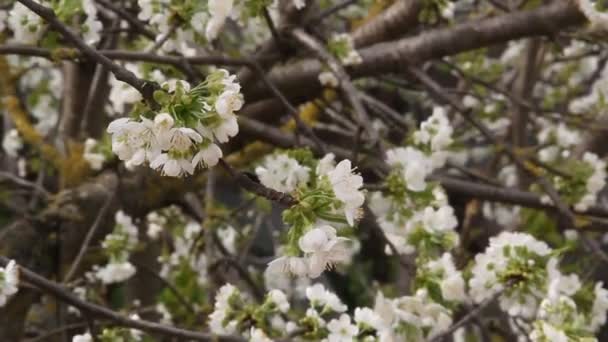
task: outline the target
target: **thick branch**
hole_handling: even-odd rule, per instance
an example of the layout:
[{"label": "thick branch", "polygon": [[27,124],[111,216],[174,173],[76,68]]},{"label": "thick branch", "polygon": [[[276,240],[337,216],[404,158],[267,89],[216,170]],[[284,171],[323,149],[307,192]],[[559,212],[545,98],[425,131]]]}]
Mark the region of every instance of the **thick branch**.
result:
[{"label": "thick branch", "polygon": [[[408,63],[412,64],[504,42],[529,36],[550,35],[575,25],[582,25],[585,21],[585,17],[571,1],[556,1],[551,4],[528,11],[522,11],[490,18],[475,20],[445,28],[426,31],[418,36],[377,44],[358,50],[364,62],[349,69],[351,77],[358,77],[402,71]],[[322,64],[316,60],[307,59],[274,70],[269,78],[288,95],[310,94],[322,88],[316,76],[322,71]],[[260,84],[247,90],[246,96],[250,101],[268,97],[268,92]]]}]

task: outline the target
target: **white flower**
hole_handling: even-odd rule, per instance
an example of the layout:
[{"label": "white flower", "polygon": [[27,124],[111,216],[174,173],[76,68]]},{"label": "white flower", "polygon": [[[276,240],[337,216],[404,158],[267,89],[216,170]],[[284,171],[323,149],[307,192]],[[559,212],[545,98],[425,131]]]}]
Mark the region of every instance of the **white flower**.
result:
[{"label": "white flower", "polygon": [[250,332],[250,337],[249,342],[272,342],[273,340],[268,337],[264,332],[263,330],[253,327],[251,327]]},{"label": "white flower", "polygon": [[424,266],[432,272],[438,272],[442,273],[442,278],[439,284],[443,298],[448,301],[464,301],[466,298],[465,287],[465,283],[461,272],[456,269],[452,257],[451,253],[444,253],[441,258],[429,262]]},{"label": "white flower", "polygon": [[280,312],[285,313],[289,310],[290,306],[290,304],[285,293],[280,290],[276,289],[272,289],[268,294],[268,299],[276,305]]},{"label": "white flower", "polygon": [[417,291],[414,296],[406,296],[395,299],[384,309],[392,313],[386,313],[387,318],[393,316],[396,320],[405,322],[419,329],[421,334],[423,333],[422,329],[428,329],[427,337],[431,337],[446,330],[451,326],[452,322],[451,312],[446,308],[441,305],[430,300],[427,291],[422,289]]},{"label": "white flower", "polygon": [[336,236],[336,230],[332,227],[327,225],[314,228],[306,233],[299,241],[299,247],[306,255],[308,263],[308,276],[314,278],[318,277],[325,270],[331,267],[337,263],[343,263],[348,261],[349,255],[347,244],[350,240],[346,238]]},{"label": "white flower", "polygon": [[296,257],[284,256],[276,259],[272,261],[268,264],[267,272],[270,274],[285,273],[291,274],[297,276],[307,276],[309,269],[308,262],[306,258]]},{"label": "white flower", "polygon": [[360,326],[363,329],[361,326],[368,327],[370,327],[378,331],[380,331],[386,327],[381,317],[373,310],[369,308],[356,308],[354,312],[354,319]]},{"label": "white flower", "polygon": [[225,117],[231,115],[236,111],[240,110],[243,105],[243,98],[242,94],[238,91],[231,90],[227,90],[222,93],[218,98],[215,103],[215,108],[217,112],[220,116]]},{"label": "white flower", "polygon": [[454,213],[454,210],[451,206],[447,205],[435,210],[431,207],[426,207],[424,211],[422,220],[424,225],[427,230],[432,231],[444,231],[453,230],[457,225],[457,220]]},{"label": "white flower", "polygon": [[[143,333],[141,330],[135,329],[129,329],[131,336],[135,341],[141,341],[141,340]],[[130,319],[135,320],[140,320],[140,319],[139,315],[135,314],[133,314],[129,316]]]},{"label": "white flower", "polygon": [[445,108],[441,107],[435,107],[431,116],[421,124],[420,130],[416,131],[413,136],[415,144],[429,144],[432,152],[431,157],[433,168],[441,167],[444,165],[448,155],[445,150],[452,144],[452,137],[453,130],[449,122]]},{"label": "white flower", "polygon": [[340,300],[338,296],[331,292],[325,289],[322,284],[316,284],[306,289],[306,296],[313,306],[319,306],[323,308],[328,308],[336,312],[345,312],[348,308]]},{"label": "white flower", "polygon": [[597,195],[604,187],[606,183],[606,162],[600,159],[596,154],[590,152],[586,152],[583,156],[583,161],[590,165],[593,169],[593,174],[587,179],[586,186],[587,193],[583,196],[575,206],[575,210],[584,211],[596,203]]},{"label": "white flower", "polygon": [[306,5],[306,0],[293,0],[294,6],[299,10],[303,9]]},{"label": "white flower", "polygon": [[223,154],[221,149],[215,144],[211,143],[205,147],[201,148],[193,158],[192,161],[192,167],[195,168],[199,165],[204,164],[207,168],[215,166],[218,163],[220,158],[222,158]]},{"label": "white flower", "polygon": [[[489,298],[497,292],[502,290],[506,284],[502,283],[499,279],[504,279],[504,272],[509,272],[509,278],[517,277],[517,269],[524,275],[539,272],[545,268],[545,264],[538,264],[535,259],[543,260],[551,251],[547,244],[523,233],[504,232],[499,235],[490,239],[490,244],[484,253],[476,255],[474,265],[472,269],[472,277],[469,282],[470,288],[470,295],[475,302],[479,303]],[[507,292],[500,297],[500,307],[506,312],[513,316],[522,316],[530,319],[535,313],[539,301],[538,296],[544,292],[546,284],[546,279],[538,283],[525,277],[521,280],[526,286],[511,287]]]},{"label": "white flower", "polygon": [[116,263],[110,263],[96,271],[96,277],[100,280],[105,284],[110,284],[122,282],[132,277],[136,272],[135,267],[127,261],[126,262]]},{"label": "white flower", "polygon": [[319,161],[317,165],[316,170],[317,175],[321,176],[322,175],[326,175],[335,168],[335,155],[332,153],[328,153],[320,160]]},{"label": "white flower", "polygon": [[96,140],[91,138],[87,138],[85,142],[85,147],[83,157],[88,163],[92,170],[101,170],[105,161],[105,157],[102,153],[98,153],[94,151],[98,144]]},{"label": "white flower", "polygon": [[596,8],[596,1],[588,0],[576,0],[577,3],[582,13],[584,14],[594,27],[598,28],[604,31],[608,31],[608,13],[599,11]]},{"label": "white flower", "polygon": [[225,22],[233,8],[233,0],[209,0],[208,5],[208,9],[211,16],[211,19],[208,21],[206,29],[206,37],[208,41],[212,41],[216,39]]},{"label": "white flower", "polygon": [[260,180],[261,183],[265,186],[280,192],[285,192],[289,193],[295,190],[299,186],[307,183],[310,176],[310,168],[302,165],[296,160],[287,156],[286,154],[279,154],[265,158],[263,165],[256,168],[255,171]]},{"label": "white flower", "polygon": [[13,32],[13,41],[23,44],[35,44],[44,29],[44,22],[39,16],[24,5],[18,2],[16,2],[9,13],[8,20],[8,25]]},{"label": "white flower", "polygon": [[224,334],[228,335],[236,332],[238,322],[234,320],[228,322],[224,322],[226,318],[227,312],[230,308],[230,299],[234,296],[238,296],[239,294],[238,290],[231,284],[226,284],[221,287],[216,295],[214,309],[213,313],[209,317],[209,326],[211,331],[216,334]]},{"label": "white flower", "polygon": [[2,143],[2,147],[6,154],[12,157],[17,157],[20,149],[23,147],[23,142],[20,136],[18,131],[15,129],[11,129],[4,137]]},{"label": "white flower", "polygon": [[592,321],[589,324],[591,330],[596,331],[605,324],[607,315],[606,313],[608,309],[608,290],[605,289],[602,282],[597,282],[594,288],[594,292],[595,296],[590,316]]},{"label": "white flower", "polygon": [[162,153],[155,158],[150,164],[150,167],[154,169],[162,169],[162,174],[167,176],[174,177],[178,177],[186,174],[190,174],[190,175],[194,173],[194,167],[192,161],[188,159],[182,158],[172,158],[168,153]]},{"label": "white flower", "polygon": [[233,254],[237,254],[237,231],[231,225],[227,225],[217,230],[217,234],[223,245],[229,253]]},{"label": "white flower", "polygon": [[346,218],[349,225],[353,226],[355,220],[359,215],[360,207],[364,204],[365,197],[363,193],[360,189],[363,184],[363,178],[359,175],[353,173],[350,160],[344,159],[333,170],[328,172],[327,175],[332,186],[333,191],[336,197],[342,202],[344,206],[343,210]]},{"label": "white flower", "polygon": [[72,338],[72,342],[93,342],[93,339],[90,333],[87,332],[87,333],[80,335],[76,335]]},{"label": "white flower", "polygon": [[346,33],[340,33],[332,36],[330,43],[329,41],[330,46],[334,46],[337,48],[335,52],[342,63],[347,66],[350,65],[354,65],[362,63],[362,59],[358,52],[355,50],[354,43],[352,36]]},{"label": "white flower", "polygon": [[10,260],[5,268],[0,268],[0,307],[4,306],[7,302],[9,298],[18,292],[19,280],[19,272],[17,264],[14,260]]},{"label": "white flower", "polygon": [[146,217],[148,225],[147,234],[150,239],[155,240],[159,237],[160,233],[163,231],[163,227],[167,222],[166,218],[160,215],[156,212],[150,212]]},{"label": "white flower", "polygon": [[333,342],[346,342],[353,341],[357,335],[359,331],[358,326],[351,324],[350,316],[346,314],[342,314],[339,319],[334,319],[330,321],[327,325],[327,329],[329,330],[329,335],[326,341]]},{"label": "white flower", "polygon": [[431,160],[421,151],[409,146],[405,148],[396,148],[387,151],[387,155],[386,162],[392,167],[400,168],[402,171],[403,178],[409,190],[419,192],[426,189],[426,177],[431,173],[433,168]]},{"label": "white flower", "polygon": [[543,342],[547,341],[556,342],[569,342],[570,340],[565,332],[544,321],[540,321],[535,323],[534,328],[530,333],[529,337],[532,342]]},{"label": "white flower", "polygon": [[103,28],[102,22],[94,17],[88,17],[83,24],[85,31],[83,37],[86,43],[90,45],[96,44],[100,40],[101,36],[100,34]]},{"label": "white flower", "polygon": [[330,71],[324,71],[319,74],[318,78],[321,85],[333,88],[335,88],[339,85],[339,81],[335,75]]}]

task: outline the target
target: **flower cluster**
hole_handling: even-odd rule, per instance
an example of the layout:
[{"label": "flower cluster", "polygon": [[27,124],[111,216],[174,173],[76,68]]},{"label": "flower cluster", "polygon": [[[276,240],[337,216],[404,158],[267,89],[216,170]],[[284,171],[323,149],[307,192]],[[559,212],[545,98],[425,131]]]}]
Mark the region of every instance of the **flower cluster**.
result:
[{"label": "flower cluster", "polygon": [[134,118],[121,118],[113,121],[108,127],[108,131],[112,136],[112,151],[130,167],[148,162],[151,168],[161,170],[164,175],[175,177],[192,174],[198,166],[211,167],[217,164],[223,153],[215,142],[224,143],[239,132],[235,112],[242,108],[243,102],[239,84],[235,82],[235,77],[224,70],[217,70],[209,75],[204,82],[191,89],[188,83],[182,81],[164,84],[163,89],[156,92],[155,97],[162,107],[159,114],[145,108]]},{"label": "flower cluster", "polygon": [[438,256],[441,249],[450,249],[458,244],[458,235],[454,232],[457,222],[453,208],[449,205],[444,190],[438,185],[427,183],[426,178],[435,169],[444,165],[448,156],[447,149],[452,143],[452,130],[444,109],[436,107],[431,115],[412,136],[413,146],[399,147],[388,150],[386,161],[392,170],[386,181],[386,191],[372,193],[370,200],[372,210],[376,214],[378,222],[388,238],[400,253],[413,253],[417,248],[422,254],[430,253]]},{"label": "flower cluster", "polygon": [[109,260],[108,264],[95,270],[96,277],[104,284],[109,284],[122,282],[128,279],[134,275],[136,271],[135,267],[128,261],[130,254],[138,244],[138,232],[137,228],[133,222],[131,217],[119,210],[115,216],[115,226],[113,232],[105,237],[102,243],[102,246]]},{"label": "flower cluster", "polygon": [[297,187],[305,184],[309,181],[310,175],[310,168],[302,165],[295,159],[290,157],[286,154],[278,154],[266,157],[262,166],[257,167],[255,171],[262,184],[277,191],[289,193],[293,192]]},{"label": "flower cluster", "polygon": [[539,303],[538,295],[544,293],[548,274],[547,269],[547,264],[552,251],[546,243],[536,240],[532,236],[522,233],[513,233],[505,232],[490,239],[490,244],[484,253],[476,255],[474,265],[472,269],[472,277],[469,282],[471,296],[475,302],[479,303],[502,291],[506,291],[500,298],[501,308],[513,316],[533,317]]},{"label": "flower cluster", "polygon": [[4,151],[8,156],[15,157],[19,156],[19,152],[23,147],[23,141],[20,136],[18,131],[15,129],[11,129],[8,133],[4,135],[2,142],[2,147]]},{"label": "flower cluster", "polygon": [[19,272],[18,267],[15,261],[11,260],[4,268],[0,268],[0,307],[3,307],[7,302],[9,298],[18,292],[19,280]]},{"label": "flower cluster", "polygon": [[524,320],[537,319],[530,331],[530,338],[536,341],[557,340],[567,332],[568,336],[588,337],[595,333],[597,328],[606,321],[608,291],[603,288],[600,282],[591,290],[583,285],[576,274],[564,275],[558,268],[558,261],[553,250],[545,243],[523,233],[505,233],[490,239],[490,244],[484,253],[477,255],[471,272],[472,276],[469,282],[471,298],[479,303],[499,293],[500,308],[513,317]]},{"label": "flower cluster", "polygon": [[279,290],[273,290],[269,291],[264,300],[260,305],[252,304],[250,300],[234,286],[230,284],[226,284],[218,290],[215,298],[214,311],[210,314],[208,324],[212,332],[219,334],[233,334],[238,333],[249,335],[250,341],[271,341],[270,337],[280,336],[284,332],[286,324],[282,317],[289,311],[290,307],[287,297],[284,293]]},{"label": "flower cluster", "polygon": [[592,174],[587,179],[585,185],[585,193],[575,205],[576,210],[585,211],[591,206],[596,203],[599,191],[603,189],[606,184],[606,162],[600,159],[597,155],[587,151],[583,156],[583,161],[592,168]]},{"label": "flower cluster", "polygon": [[[416,277],[416,283],[418,288],[426,288],[432,296],[440,294],[441,298],[433,298],[437,302],[462,302],[466,300],[467,296],[465,286],[465,281],[461,272],[455,267],[451,253],[444,253],[440,258],[428,261],[418,266]],[[431,291],[439,288],[440,292]]]},{"label": "flower cluster", "polygon": [[300,276],[318,277],[324,270],[334,265],[347,262],[350,257],[351,240],[343,236],[343,229],[335,229],[346,224],[353,226],[360,215],[365,196],[360,189],[364,183],[362,177],[354,173],[350,160],[344,160],[335,165],[333,154],[327,155],[318,162],[308,150],[294,150],[284,154],[267,157],[262,166],[256,167],[256,172],[263,185],[278,191],[290,192],[296,197],[298,204],[285,211],[282,219],[291,227],[287,235],[286,255],[271,262],[268,269],[272,272],[286,272]]},{"label": "flower cluster", "polygon": [[103,165],[106,160],[105,154],[100,151],[99,144],[95,139],[89,138],[85,142],[83,157],[86,162],[88,163],[92,170],[98,171],[102,169]]},{"label": "flower cluster", "polygon": [[18,43],[23,44],[32,44],[37,42],[46,26],[43,20],[35,13],[31,11],[24,5],[16,1],[13,7],[9,12],[8,17],[8,26],[13,32],[13,40]]}]

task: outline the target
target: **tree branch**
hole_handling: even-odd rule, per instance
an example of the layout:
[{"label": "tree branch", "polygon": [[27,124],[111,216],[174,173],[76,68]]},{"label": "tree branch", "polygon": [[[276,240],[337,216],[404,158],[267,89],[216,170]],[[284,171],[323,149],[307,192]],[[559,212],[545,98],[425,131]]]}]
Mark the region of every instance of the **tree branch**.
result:
[{"label": "tree branch", "polygon": [[[148,321],[144,320],[133,320],[102,306],[81,300],[67,289],[56,283],[48,280],[24,267],[19,266],[19,274],[22,279],[35,286],[44,292],[55,297],[64,302],[92,316],[109,320],[120,326],[127,327],[157,334],[174,337],[199,341],[213,341],[240,342],[245,340],[241,338],[233,336],[223,336],[181,329]],[[5,257],[0,255],[0,265],[5,266],[10,261]]]}]

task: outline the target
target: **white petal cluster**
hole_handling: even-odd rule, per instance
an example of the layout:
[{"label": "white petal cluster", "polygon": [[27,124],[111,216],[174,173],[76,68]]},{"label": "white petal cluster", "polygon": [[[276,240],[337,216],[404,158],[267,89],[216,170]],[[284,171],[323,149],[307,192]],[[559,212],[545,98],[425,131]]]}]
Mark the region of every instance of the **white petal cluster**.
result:
[{"label": "white petal cluster", "polygon": [[92,170],[97,170],[95,171],[101,170],[106,159],[104,153],[97,152],[98,143],[95,139],[89,138],[85,142],[83,157],[86,162],[88,163]]},{"label": "white petal cluster", "polygon": [[591,331],[596,332],[606,323],[608,307],[608,290],[605,289],[602,282],[597,282],[594,288],[594,299],[590,315],[589,314],[590,320],[589,326]]},{"label": "white petal cluster", "polygon": [[[378,223],[390,240],[400,253],[410,254],[421,248],[420,236],[429,241],[441,241],[441,248],[453,248],[459,244],[459,237],[454,230],[457,226],[458,222],[453,209],[447,202],[446,196],[442,188],[438,186],[432,190],[432,201],[427,203],[417,203],[409,198],[405,197],[405,204],[392,197],[388,197],[378,192],[373,193],[370,198],[371,208],[377,217]],[[387,247],[385,252],[390,254],[394,252]]]},{"label": "white petal cluster", "polygon": [[312,307],[317,307],[323,310],[330,310],[334,312],[341,313],[346,311],[347,309],[346,305],[343,304],[337,295],[332,292],[328,290],[321,284],[318,283],[306,289],[306,296],[310,303]]},{"label": "white petal cluster", "polygon": [[310,168],[302,165],[296,160],[284,154],[278,154],[266,157],[263,162],[262,166],[257,167],[255,171],[261,183],[265,186],[280,192],[291,193],[299,186],[308,183],[310,176]]},{"label": "white petal cluster", "polygon": [[119,210],[115,215],[115,224],[114,231],[106,236],[102,243],[102,247],[110,259],[108,264],[96,270],[96,277],[105,284],[109,284],[122,282],[133,276],[136,272],[135,267],[128,261],[130,254],[135,248],[138,242],[138,233],[137,226],[133,223],[132,218]]},{"label": "white petal cluster", "polygon": [[97,9],[93,0],[83,0],[82,5],[86,18],[83,24],[84,30],[83,37],[85,42],[90,45],[97,43],[100,39],[100,34],[103,28],[102,22],[97,18]]},{"label": "white petal cluster", "polygon": [[[203,23],[207,22],[208,16],[207,12],[203,11],[197,11],[198,7],[191,8],[187,12],[179,10],[179,6],[177,6],[169,0],[138,0],[138,4],[141,10],[138,15],[138,19],[148,22],[157,34],[154,44],[150,46],[158,46],[161,53],[178,53],[188,57],[193,56],[197,53],[195,32],[201,33],[199,29]],[[170,19],[178,18],[183,24],[175,28]]]},{"label": "white petal cluster", "polygon": [[250,336],[249,341],[252,342],[273,342],[273,340],[269,338],[263,330],[258,328],[252,327],[250,331]]},{"label": "white petal cluster", "polygon": [[163,231],[163,227],[167,224],[167,218],[155,211],[147,214],[146,218],[147,226],[147,235],[150,239],[154,240],[158,239],[159,235]]},{"label": "white petal cluster", "polygon": [[14,32],[13,39],[14,41],[20,44],[35,44],[40,37],[43,31],[46,26],[43,20],[35,13],[30,10],[24,5],[18,2],[17,1],[11,10],[10,10],[8,18],[8,27]]},{"label": "white petal cluster", "polygon": [[[470,295],[475,302],[480,303],[489,298],[499,291],[506,291],[500,297],[500,307],[512,316],[519,316],[530,318],[535,315],[539,302],[546,290],[547,274],[546,268],[548,256],[552,251],[547,244],[525,233],[504,232],[490,239],[489,245],[484,252],[476,255],[474,265],[472,269],[472,277],[469,282],[470,290]],[[510,281],[518,283],[518,285],[504,289]]]},{"label": "white petal cluster", "polygon": [[333,35],[328,43],[329,49],[345,66],[351,65],[362,64],[362,58],[355,48],[354,43],[352,36],[347,33],[339,33]]},{"label": "white petal cluster", "polygon": [[214,41],[218,36],[220,31],[223,27],[226,20],[230,15],[234,5],[233,0],[209,0],[208,5],[210,19],[207,24],[205,32],[205,35],[208,41]]},{"label": "white petal cluster", "polygon": [[318,78],[321,85],[328,87],[335,88],[339,85],[339,81],[338,79],[333,72],[329,71],[324,71],[319,74]]},{"label": "white petal cluster", "polygon": [[603,189],[606,184],[606,162],[600,159],[596,154],[589,152],[585,152],[582,160],[592,167],[593,172],[586,182],[586,192],[580,200],[575,205],[575,209],[582,211],[584,211],[596,203],[599,191]]},{"label": "white petal cluster", "polygon": [[539,150],[538,155],[540,160],[544,162],[553,162],[562,157],[568,157],[572,148],[577,146],[582,141],[581,133],[577,130],[567,126],[563,122],[556,125],[549,121],[540,119],[538,122],[542,127],[537,136],[539,143],[547,146]]},{"label": "white petal cluster", "polygon": [[376,311],[382,312],[386,322],[388,322],[387,329],[381,332],[381,336],[392,337],[394,341],[399,339],[395,328],[403,324],[406,324],[416,329],[416,335],[409,337],[416,341],[423,341],[448,329],[452,323],[452,315],[451,311],[440,304],[434,302],[430,299],[427,290],[421,289],[416,292],[414,296],[406,296],[390,300],[379,298],[376,302]]},{"label": "white petal cluster", "polygon": [[[170,92],[177,102],[169,104],[167,110],[174,113],[162,112],[150,119],[142,116],[137,119],[121,118],[110,123],[107,130],[112,136],[112,151],[130,167],[148,163],[151,168],[160,170],[166,176],[177,177],[193,174],[197,167],[211,167],[216,165],[222,156],[222,151],[215,142],[225,143],[239,132],[235,112],[242,108],[243,102],[239,84],[235,82],[235,77],[223,69],[210,74],[205,83],[192,90],[187,82],[166,83],[163,87]],[[175,113],[176,107],[185,105],[179,102],[184,97],[190,97],[188,105],[196,105],[195,109],[201,112],[183,113],[194,119],[183,122],[182,116]]]},{"label": "white petal cluster", "polygon": [[[141,95],[138,90],[127,84],[115,78],[114,74],[110,74],[108,81],[110,88],[110,93],[108,97],[111,105],[111,112],[115,115],[123,115],[123,114],[128,106],[133,104],[142,100]],[[133,73],[140,78],[144,76],[139,69],[138,65],[134,63],[125,63],[124,68]]]},{"label": "white petal cluster", "polygon": [[289,310],[290,306],[290,304],[286,295],[283,291],[276,289],[270,290],[267,296],[267,300],[273,303],[277,307],[280,312],[285,313]]},{"label": "white petal cluster", "polygon": [[332,342],[353,341],[356,337],[359,332],[359,330],[357,326],[351,323],[351,319],[349,315],[343,313],[339,318],[331,320],[327,325],[327,329],[329,330],[329,335],[325,341]]},{"label": "white petal cluster", "polygon": [[350,160],[345,159],[338,163],[335,168],[327,173],[330,182],[335,196],[342,203],[344,214],[349,225],[354,225],[355,219],[360,218],[360,207],[364,204],[365,197],[363,193],[360,189],[363,185],[363,178],[359,175],[354,173]]},{"label": "white petal cluster", "polygon": [[23,149],[23,142],[20,136],[18,131],[15,129],[11,129],[4,135],[2,142],[2,147],[4,151],[8,156],[15,157],[19,156],[19,150]]},{"label": "white petal cluster", "polygon": [[102,283],[106,284],[110,284],[123,282],[132,277],[136,272],[135,268],[130,262],[127,261],[123,262],[113,262],[106,265],[100,268],[96,272],[96,276]]},{"label": "white petal cluster", "polygon": [[304,9],[302,8],[306,7],[306,0],[293,0],[294,6],[299,10]]},{"label": "white petal cluster", "polygon": [[600,11],[596,8],[596,3],[599,1],[585,0],[577,0],[576,2],[578,6],[581,11],[587,18],[592,25],[594,27],[603,31],[608,31],[608,13]]},{"label": "white petal cluster", "polygon": [[453,141],[452,137],[453,129],[448,119],[446,109],[442,107],[434,107],[432,115],[420,125],[420,129],[413,134],[413,139],[414,143],[422,145],[429,145],[431,153],[431,158],[433,162],[433,167],[437,168],[443,166],[447,157],[447,148],[449,148]]},{"label": "white petal cluster", "polygon": [[444,166],[447,159],[448,154],[446,149],[452,144],[452,136],[453,130],[450,124],[445,111],[442,107],[435,107],[431,116],[426,121],[422,123],[420,129],[413,134],[413,139],[419,148],[410,146],[406,147],[400,147],[388,150],[386,154],[386,161],[388,165],[395,169],[400,170],[404,181],[410,191],[419,192],[425,190],[427,185],[425,178],[435,169]]},{"label": "white petal cluster", "polygon": [[14,260],[10,260],[4,268],[0,268],[0,307],[2,307],[7,303],[8,299],[14,295],[18,292],[19,280],[19,272],[17,264]]},{"label": "white petal cluster", "polygon": [[350,239],[337,236],[336,228],[326,225],[313,228],[301,237],[298,244],[300,249],[303,253],[303,257],[285,256],[276,259],[269,263],[268,268],[268,272],[275,273],[289,273],[298,276],[305,276],[313,278],[319,277],[323,271],[332,267],[336,264],[347,262],[350,258]]},{"label": "white petal cluster", "polygon": [[214,311],[209,315],[209,326],[212,332],[216,334],[234,334],[236,331],[238,322],[235,320],[230,320],[225,322],[227,317],[230,313],[231,309],[231,301],[234,297],[239,298],[240,294],[237,288],[230,284],[226,284],[219,289],[215,299]]},{"label": "white petal cluster", "polygon": [[461,272],[455,267],[452,256],[451,254],[446,252],[438,259],[429,261],[422,266],[424,269],[432,275],[438,276],[438,283],[443,299],[453,302],[462,302],[466,300],[467,296],[465,290],[465,282]]},{"label": "white petal cluster", "polygon": [[[198,222],[192,221],[188,221],[184,218],[180,224],[174,223],[174,228],[179,228],[172,234],[173,238],[173,249],[170,254],[161,256],[159,260],[162,266],[160,274],[163,278],[168,279],[175,275],[174,271],[178,273],[187,265],[188,269],[196,271],[198,284],[204,286],[207,281],[207,271],[208,261],[207,256],[203,253],[198,254],[193,252],[195,249],[195,244],[198,240],[202,230],[202,226]],[[180,210],[173,207],[169,207],[167,212],[183,216]]]},{"label": "white petal cluster", "polygon": [[88,333],[73,336],[72,341],[73,342],[93,342],[93,338],[89,332],[86,332]]}]

